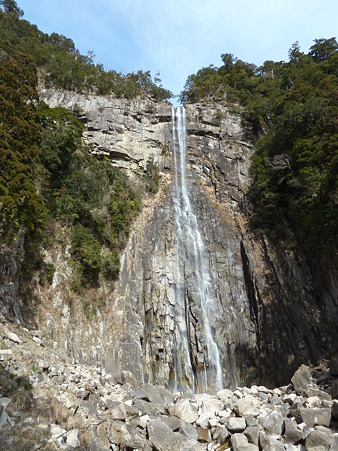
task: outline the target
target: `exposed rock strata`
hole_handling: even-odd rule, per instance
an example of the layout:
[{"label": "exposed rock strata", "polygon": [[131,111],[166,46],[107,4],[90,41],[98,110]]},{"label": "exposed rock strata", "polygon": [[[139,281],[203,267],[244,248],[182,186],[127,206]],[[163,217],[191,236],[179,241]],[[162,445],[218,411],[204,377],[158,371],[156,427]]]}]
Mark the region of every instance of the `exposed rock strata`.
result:
[{"label": "exposed rock strata", "polygon": [[44,101],[51,107],[61,106],[74,112],[81,121],[85,124],[86,128],[84,135],[85,142],[89,145],[93,154],[110,158],[114,164],[131,172],[137,172],[145,168],[148,160],[152,157],[157,164],[165,152],[167,143],[170,138],[170,133],[171,109],[170,105],[165,103],[156,103],[150,98],[129,100],[118,98],[114,96],[100,96],[88,94],[78,94],[73,92],[42,88],[39,93],[40,99]]},{"label": "exposed rock strata", "polygon": [[[337,344],[336,328],[338,311],[335,279],[331,269],[327,270],[327,285],[318,286],[318,279],[298,247],[286,243],[278,248],[262,235],[253,232],[249,227],[246,209],[245,193],[250,183],[249,168],[254,138],[235,107],[203,105],[187,105],[188,134],[187,176],[192,204],[205,240],[214,292],[220,314],[212,317],[211,325],[220,351],[225,385],[230,387],[261,380],[268,384],[285,383],[301,363],[314,362],[335,351]],[[94,154],[111,157],[113,163],[134,174],[143,169],[151,156],[158,162],[163,173],[160,189],[155,198],[146,200],[144,209],[136,220],[123,256],[120,278],[114,293],[104,286],[100,293],[89,293],[87,300],[74,296],[69,288],[71,271],[67,258],[67,237],[60,237],[46,257],[55,261],[56,272],[50,289],[37,288],[36,294],[41,301],[36,320],[49,345],[80,361],[96,364],[121,380],[131,374],[139,382],[172,386],[173,368],[176,351],[173,338],[174,324],[176,257],[175,230],[172,204],[171,117],[170,107],[166,104],[157,105],[148,99],[131,101],[116,98],[74,94],[61,91],[43,90],[40,97],[51,106],[63,106],[75,111],[86,125],[85,139]],[[200,312],[191,304],[187,318],[193,358],[198,360],[203,338],[198,328]],[[95,319],[88,322],[81,311],[81,305],[94,301],[94,296],[105,298],[104,308],[95,310]],[[188,274],[194,270],[187,259],[187,291],[194,291]],[[10,269],[15,276],[15,269],[13,265]]]}]

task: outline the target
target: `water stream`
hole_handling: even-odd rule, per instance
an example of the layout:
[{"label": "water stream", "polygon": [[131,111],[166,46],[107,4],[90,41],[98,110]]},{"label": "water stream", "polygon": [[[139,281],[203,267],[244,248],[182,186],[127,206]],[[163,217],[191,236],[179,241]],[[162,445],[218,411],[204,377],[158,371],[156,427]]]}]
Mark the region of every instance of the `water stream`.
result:
[{"label": "water stream", "polygon": [[[175,313],[176,317],[175,340],[176,347],[175,352],[174,389],[186,389],[194,391],[218,390],[222,388],[222,371],[219,351],[210,324],[210,316],[214,310],[214,298],[211,294],[211,279],[207,254],[194,211],[190,201],[185,171],[186,149],[186,114],[184,106],[172,110],[172,129],[175,171],[175,178],[173,188],[173,200],[175,219],[176,245],[176,286]],[[198,316],[199,320],[196,325],[196,320],[191,313],[195,309],[199,312]],[[195,345],[201,341],[196,339],[197,331],[202,338],[203,344]]]}]

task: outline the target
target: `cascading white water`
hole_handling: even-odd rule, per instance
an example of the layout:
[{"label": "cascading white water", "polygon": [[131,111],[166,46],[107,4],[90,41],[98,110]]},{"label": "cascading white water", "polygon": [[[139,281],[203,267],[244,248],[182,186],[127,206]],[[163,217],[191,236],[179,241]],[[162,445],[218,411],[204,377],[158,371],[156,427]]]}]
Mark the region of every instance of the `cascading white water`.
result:
[{"label": "cascading white water", "polygon": [[[195,215],[189,198],[185,170],[186,148],[186,114],[184,106],[172,110],[172,123],[173,145],[175,165],[175,177],[173,195],[177,252],[176,297],[175,303],[176,324],[175,335],[176,349],[174,377],[174,389],[189,388],[195,391],[213,389],[218,390],[222,388],[222,372],[218,347],[214,340],[210,324],[210,317],[214,301],[211,295],[211,280],[205,248]],[[202,359],[194,354],[191,344],[194,340],[189,319],[190,311],[192,302],[200,312],[199,317],[203,323],[196,326],[201,330],[204,342],[202,351],[201,349]],[[188,294],[187,277],[193,278],[194,290]],[[187,270],[189,265],[189,275]]]}]

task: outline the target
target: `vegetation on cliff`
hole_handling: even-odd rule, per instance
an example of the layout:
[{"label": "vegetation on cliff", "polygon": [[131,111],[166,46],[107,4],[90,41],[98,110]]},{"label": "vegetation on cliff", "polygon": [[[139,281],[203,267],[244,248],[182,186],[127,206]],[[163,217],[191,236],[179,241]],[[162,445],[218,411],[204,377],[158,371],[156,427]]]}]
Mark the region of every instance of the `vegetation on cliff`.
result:
[{"label": "vegetation on cliff", "polygon": [[132,220],[140,208],[140,195],[135,192],[126,176],[117,169],[112,167],[109,161],[99,161],[89,153],[81,142],[83,126],[73,114],[62,108],[50,108],[42,102],[38,103],[37,82],[37,75],[35,66],[29,56],[21,55],[15,58],[2,57],[0,77],[0,150],[1,154],[0,167],[0,205],[1,211],[0,234],[0,242],[9,244],[23,231],[25,235],[25,269],[33,270],[42,265],[46,278],[50,279],[51,268],[43,264],[40,257],[41,241],[46,245],[48,238],[45,231],[53,229],[52,223],[56,220],[70,229],[71,237],[71,254],[73,259],[76,288],[96,286],[101,269],[106,279],[113,280],[119,275],[119,253],[124,246]]},{"label": "vegetation on cliff", "polygon": [[197,74],[189,76],[181,96],[182,102],[192,102],[207,100],[220,101],[226,97],[228,102],[239,102],[244,108],[244,117],[252,123],[258,139],[251,167],[253,182],[249,195],[254,207],[253,224],[263,228],[275,236],[283,236],[290,225],[307,250],[313,252],[323,250],[334,253],[337,249],[338,197],[337,184],[338,162],[338,45],[335,38],[330,39],[316,39],[307,54],[302,53],[297,42],[289,49],[289,62],[279,62],[267,61],[260,67],[242,61],[229,54],[222,55],[223,65],[219,68],[212,66],[201,69]]},{"label": "vegetation on cliff", "polygon": [[40,31],[37,27],[22,19],[23,13],[14,0],[1,0],[2,11],[0,8],[0,49],[11,56],[17,56],[21,54],[28,54],[39,69],[45,81],[46,86],[53,86],[64,89],[73,90],[79,92],[93,91],[99,94],[113,94],[130,99],[138,96],[149,95],[158,100],[166,100],[172,97],[172,93],[162,87],[158,73],[153,79],[149,71],[138,71],[124,75],[113,70],[105,70],[102,64],[95,63],[95,54],[90,50],[87,55],[81,55],[71,39],[57,33],[47,34]]}]

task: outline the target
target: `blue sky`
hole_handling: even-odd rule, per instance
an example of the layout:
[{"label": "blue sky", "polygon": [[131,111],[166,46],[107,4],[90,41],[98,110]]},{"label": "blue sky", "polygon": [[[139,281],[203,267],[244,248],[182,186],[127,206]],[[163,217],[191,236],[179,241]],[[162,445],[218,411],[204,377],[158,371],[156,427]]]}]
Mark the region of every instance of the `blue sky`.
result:
[{"label": "blue sky", "polygon": [[88,50],[94,51],[99,62],[108,68],[126,73],[138,70],[150,70],[154,76],[159,70],[164,86],[176,94],[181,91],[188,76],[203,67],[213,64],[217,66],[221,65],[220,54],[231,53],[242,60],[259,65],[268,60],[287,60],[288,50],[295,41],[299,41],[301,50],[307,52],[315,38],[323,38],[338,37],[338,0],[324,0],[320,1],[306,0],[17,0],[17,4],[25,11],[24,18],[37,25],[39,29],[47,33],[56,32],[71,38],[82,54],[86,54]]}]

